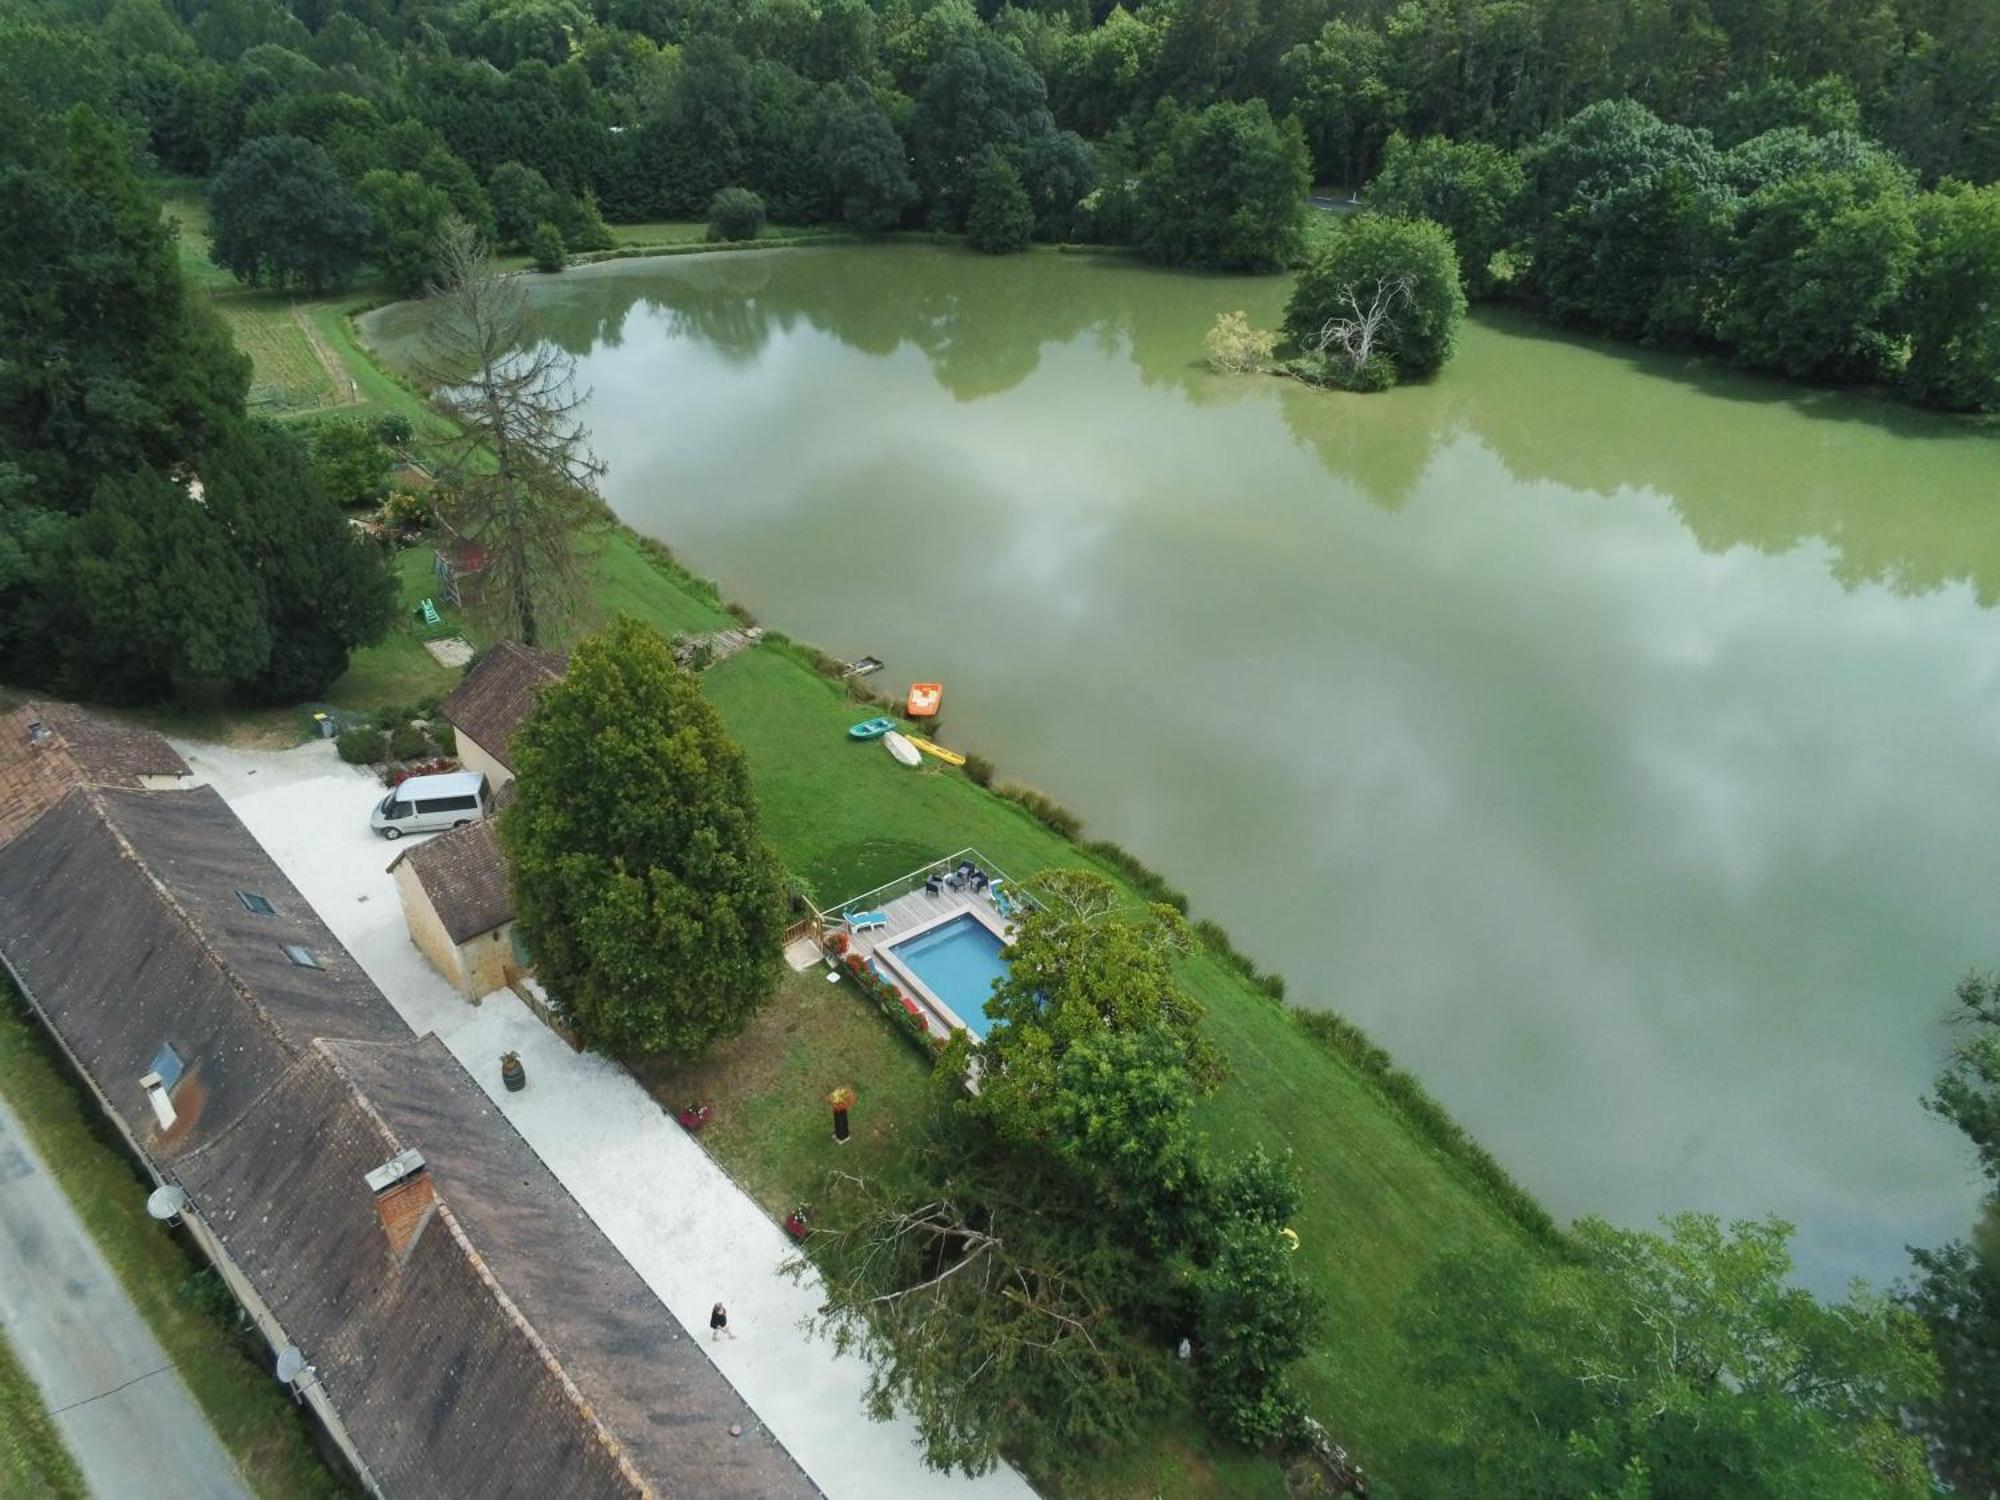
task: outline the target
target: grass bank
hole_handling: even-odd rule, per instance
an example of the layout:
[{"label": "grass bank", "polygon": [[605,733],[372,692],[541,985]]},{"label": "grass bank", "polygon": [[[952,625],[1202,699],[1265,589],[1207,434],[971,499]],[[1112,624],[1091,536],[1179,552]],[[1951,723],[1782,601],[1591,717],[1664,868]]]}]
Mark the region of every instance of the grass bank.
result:
[{"label": "grass bank", "polygon": [[306,1420],[241,1335],[183,1294],[182,1287],[206,1264],[145,1212],[148,1180],[141,1175],[42,1027],[11,986],[0,986],[0,1093],[18,1113],[29,1136],[252,1489],[269,1500],[326,1500],[355,1493],[322,1462]]},{"label": "grass bank", "polygon": [[[1364,1463],[1394,1479],[1397,1455],[1418,1439],[1414,1397],[1395,1361],[1396,1326],[1409,1286],[1445,1244],[1546,1241],[1553,1233],[1545,1215],[1423,1093],[1359,1035],[1286,1009],[1271,976],[1259,976],[1218,941],[1182,965],[1181,980],[1207,1007],[1209,1032],[1231,1068],[1227,1083],[1200,1107],[1200,1124],[1224,1151],[1259,1145],[1290,1153],[1306,1185],[1299,1266],[1328,1301],[1328,1315],[1298,1374],[1314,1411]],[[931,761],[913,772],[844,734],[859,710],[847,693],[816,668],[817,654],[779,638],[710,669],[704,687],[747,754],[770,838],[825,904],[970,844],[1020,879],[1055,865],[1096,868],[1137,900],[1159,893],[1162,884],[1116,848],[1075,843],[1071,820],[1035,798],[1011,800]],[[882,1114],[874,1156],[893,1171],[896,1106],[922,1086],[922,1065],[843,984],[814,991],[793,981],[753,1030],[693,1074],[658,1073],[647,1080],[668,1103],[703,1095],[724,1107],[707,1140],[720,1158],[775,1213],[791,1207],[823,1171],[823,1097],[834,1081],[851,1085]],[[616,527],[593,558],[597,612],[629,611],[668,633],[717,629],[730,621],[714,588],[680,569],[663,548]],[[1207,1453],[1167,1430],[1126,1468],[1096,1476],[1090,1495],[1276,1495],[1276,1466],[1244,1455]],[[422,695],[404,691],[425,671],[403,641],[393,640],[357,653],[331,697],[361,707]],[[368,360],[344,314],[360,299],[314,313],[369,402],[429,422],[417,394]]]},{"label": "grass bank", "polygon": [[0,1500],[87,1500],[88,1492],[73,1458],[68,1452],[36,1386],[19,1363],[4,1337],[0,1337]]}]

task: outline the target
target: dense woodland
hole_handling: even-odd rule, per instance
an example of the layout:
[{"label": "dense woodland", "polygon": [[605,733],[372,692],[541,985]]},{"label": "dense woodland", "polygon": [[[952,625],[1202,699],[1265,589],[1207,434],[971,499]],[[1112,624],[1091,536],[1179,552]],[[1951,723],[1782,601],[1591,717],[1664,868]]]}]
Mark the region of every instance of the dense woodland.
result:
[{"label": "dense woodland", "polygon": [[600,0],[456,0],[456,4],[280,0],[11,0],[0,56],[17,107],[47,119],[79,101],[124,124],[160,169],[210,179],[218,261],[250,281],[320,290],[373,270],[395,291],[418,292],[432,276],[437,229],[452,214],[541,261],[606,246],[611,222],[699,217],[725,188],[755,192],[773,222],[967,230],[979,249],[1018,249],[1026,238],[1124,244],[1167,262],[1258,269],[1299,263],[1310,183],[1359,192],[1373,210],[1436,219],[1454,236],[1467,296],[1518,298],[1566,323],[1651,342],[1720,346],[1742,363],[1809,380],[1882,382],[1948,410],[2000,406],[2000,18],[1990,0],[1152,0],[1131,9],[1073,0],[998,6],[955,0]]}]

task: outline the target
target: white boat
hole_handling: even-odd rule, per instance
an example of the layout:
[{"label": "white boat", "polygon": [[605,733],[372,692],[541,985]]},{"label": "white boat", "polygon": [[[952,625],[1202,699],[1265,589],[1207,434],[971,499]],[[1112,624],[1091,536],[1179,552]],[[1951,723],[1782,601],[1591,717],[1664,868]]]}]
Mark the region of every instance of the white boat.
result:
[{"label": "white boat", "polygon": [[899,733],[892,731],[882,735],[882,742],[892,756],[900,763],[909,767],[915,767],[921,762],[922,756],[920,751],[906,738]]}]

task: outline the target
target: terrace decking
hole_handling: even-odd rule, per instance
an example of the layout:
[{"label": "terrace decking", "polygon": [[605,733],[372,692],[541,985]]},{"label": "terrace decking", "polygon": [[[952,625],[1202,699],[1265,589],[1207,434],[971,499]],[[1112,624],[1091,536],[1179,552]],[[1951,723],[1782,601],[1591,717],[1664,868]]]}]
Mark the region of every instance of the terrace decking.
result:
[{"label": "terrace decking", "polygon": [[[956,889],[947,886],[934,896],[924,888],[924,880],[931,872],[946,873],[967,858],[981,868],[1016,901],[1033,898],[972,850],[964,850],[821,915],[827,928],[847,933],[850,953],[862,955],[899,989],[913,996],[921,1005],[934,1033],[945,1036],[960,1021],[950,1006],[886,949],[968,913],[1006,942],[1012,939],[1013,921],[1001,913],[989,891],[974,892],[969,885]],[[887,920],[883,926],[856,931],[847,926],[844,913],[880,912]],[[884,892],[906,886],[902,893],[885,899]]]}]

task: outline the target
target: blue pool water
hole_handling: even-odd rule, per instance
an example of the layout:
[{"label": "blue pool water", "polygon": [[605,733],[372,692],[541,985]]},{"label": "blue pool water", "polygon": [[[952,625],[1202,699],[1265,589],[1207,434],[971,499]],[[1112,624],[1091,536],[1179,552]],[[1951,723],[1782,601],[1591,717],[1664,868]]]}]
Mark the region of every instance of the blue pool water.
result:
[{"label": "blue pool water", "polygon": [[1007,973],[1003,942],[975,917],[963,914],[919,936],[893,946],[892,954],[957,1014],[974,1036],[984,1039],[991,1024],[984,1009],[995,982]]}]

